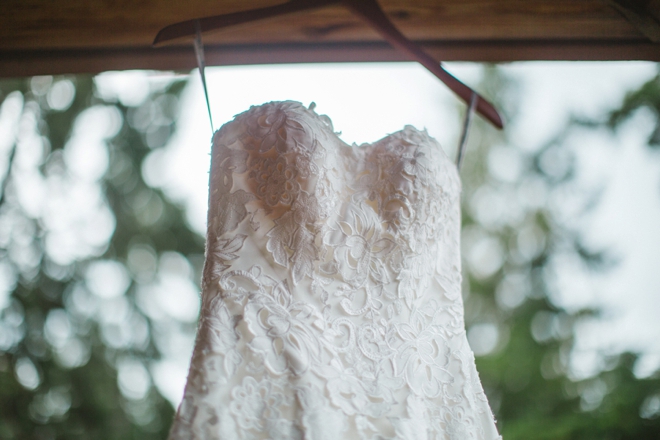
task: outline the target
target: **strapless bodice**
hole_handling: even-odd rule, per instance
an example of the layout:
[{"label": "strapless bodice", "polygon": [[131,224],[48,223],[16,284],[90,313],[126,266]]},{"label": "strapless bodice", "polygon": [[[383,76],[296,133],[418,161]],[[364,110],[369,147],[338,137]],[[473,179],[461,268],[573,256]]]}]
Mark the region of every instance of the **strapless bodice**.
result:
[{"label": "strapless bodice", "polygon": [[495,439],[499,437],[465,336],[460,271],[460,181],[456,168],[435,140],[426,133],[409,126],[374,143],[351,147],[338,138],[329,119],[295,102],[275,102],[252,108],[221,128],[213,138],[206,259],[199,330],[184,398],[170,438],[241,439]]}]

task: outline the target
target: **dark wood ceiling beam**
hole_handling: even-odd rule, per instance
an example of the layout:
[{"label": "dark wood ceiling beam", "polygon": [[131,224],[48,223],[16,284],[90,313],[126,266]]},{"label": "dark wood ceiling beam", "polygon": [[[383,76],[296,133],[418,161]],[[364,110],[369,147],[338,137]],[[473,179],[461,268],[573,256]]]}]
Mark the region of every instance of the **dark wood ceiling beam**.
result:
[{"label": "dark wood ceiling beam", "polygon": [[607,2],[631,23],[636,28],[654,43],[660,43],[660,0],[607,0]]}]

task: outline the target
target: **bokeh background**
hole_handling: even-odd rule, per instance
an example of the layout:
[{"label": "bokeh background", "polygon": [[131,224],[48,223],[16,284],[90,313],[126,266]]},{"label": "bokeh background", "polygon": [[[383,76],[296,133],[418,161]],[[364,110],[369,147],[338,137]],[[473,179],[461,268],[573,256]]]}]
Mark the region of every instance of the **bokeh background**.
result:
[{"label": "bokeh background", "polygon": [[[211,129],[197,71],[189,72],[110,72],[92,75],[0,79],[0,439],[164,439],[183,391],[199,310],[199,284],[203,257]],[[475,117],[461,174],[463,181],[463,266],[466,327],[484,385],[504,439],[660,439],[660,76],[656,63],[516,63],[507,65],[447,64],[450,71],[495,102],[505,115],[508,126],[501,133]],[[454,156],[465,108],[432,76],[416,64],[377,64],[227,67],[206,70],[215,129],[235,115],[265,101],[290,99],[316,105],[316,112],[328,115],[346,143],[372,142],[409,124],[426,129]]]}]

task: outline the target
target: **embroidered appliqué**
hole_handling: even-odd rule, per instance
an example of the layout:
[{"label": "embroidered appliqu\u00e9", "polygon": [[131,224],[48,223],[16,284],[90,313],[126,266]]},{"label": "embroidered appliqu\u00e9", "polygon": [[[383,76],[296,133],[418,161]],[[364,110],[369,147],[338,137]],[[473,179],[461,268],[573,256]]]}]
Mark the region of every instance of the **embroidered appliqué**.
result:
[{"label": "embroidered appliqu\u00e9", "polygon": [[347,146],[336,135],[329,120],[294,102],[279,102],[253,107],[216,132],[213,145],[206,264],[204,275],[200,324],[185,395],[172,429],[170,439],[362,439],[495,440],[498,436],[465,335],[460,287],[460,181],[455,168],[432,137],[409,126],[371,145]]}]

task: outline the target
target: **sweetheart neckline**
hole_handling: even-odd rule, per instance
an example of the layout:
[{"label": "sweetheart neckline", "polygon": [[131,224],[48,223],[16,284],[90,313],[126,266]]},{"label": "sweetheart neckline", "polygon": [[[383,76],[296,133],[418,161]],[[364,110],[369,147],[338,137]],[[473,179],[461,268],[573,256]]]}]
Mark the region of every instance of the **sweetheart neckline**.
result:
[{"label": "sweetheart neckline", "polygon": [[444,160],[452,164],[453,169],[459,182],[461,181],[460,172],[454,160],[451,159],[438,140],[429,134],[426,128],[420,129],[410,124],[406,124],[400,129],[387,134],[373,142],[354,142],[350,144],[341,138],[341,131],[335,131],[334,126],[330,117],[324,114],[320,114],[315,111],[316,106],[314,102],[307,106],[298,101],[290,100],[283,101],[271,101],[261,104],[252,106],[247,110],[234,116],[232,120],[225,123],[213,134],[213,140],[227,126],[237,123],[241,117],[246,117],[253,112],[266,110],[271,107],[282,107],[286,106],[290,109],[304,109],[303,115],[313,118],[322,123],[343,147],[355,150],[372,147],[384,142],[391,138],[411,132],[415,134],[423,137],[425,141],[435,145],[439,151]]}]

